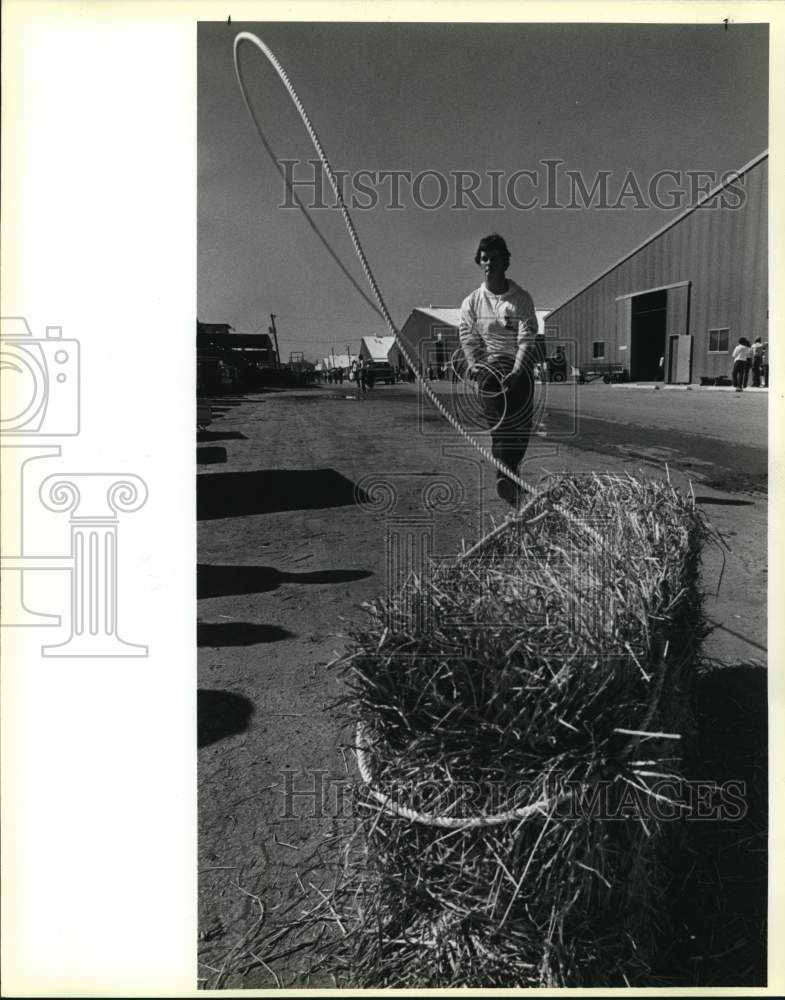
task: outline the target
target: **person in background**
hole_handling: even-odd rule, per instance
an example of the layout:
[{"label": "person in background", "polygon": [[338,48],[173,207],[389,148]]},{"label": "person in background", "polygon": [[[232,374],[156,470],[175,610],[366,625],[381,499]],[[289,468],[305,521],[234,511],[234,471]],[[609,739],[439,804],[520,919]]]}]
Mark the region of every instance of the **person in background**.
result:
[{"label": "person in background", "polygon": [[750,361],[752,352],[749,342],[746,338],[741,337],[733,351],[732,356],[733,365],[732,372],[732,381],[736,392],[741,392],[745,384],[745,377],[748,370],[748,361]]},{"label": "person in background", "polygon": [[759,336],[754,342],[751,349],[752,353],[752,387],[761,387],[761,375],[764,351],[764,347]]},{"label": "person in background", "polygon": [[[466,359],[468,377],[478,382],[483,413],[491,432],[492,454],[502,465],[515,475],[526,452],[531,429],[534,387],[534,365],[544,359],[543,338],[538,336],[538,324],[533,301],[530,294],[505,275],[510,261],[510,253],[504,238],[494,233],[480,240],[474,259],[483,271],[485,281],[465,299],[461,305],[459,327],[460,342]],[[497,492],[500,498],[514,506],[519,503],[518,486],[503,472],[497,469]]]}]

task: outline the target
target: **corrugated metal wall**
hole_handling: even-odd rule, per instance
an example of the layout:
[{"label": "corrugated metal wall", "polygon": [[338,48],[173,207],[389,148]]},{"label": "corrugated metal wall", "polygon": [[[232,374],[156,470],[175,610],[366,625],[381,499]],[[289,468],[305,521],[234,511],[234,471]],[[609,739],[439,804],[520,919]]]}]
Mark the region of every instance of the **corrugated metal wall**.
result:
[{"label": "corrugated metal wall", "polygon": [[[730,374],[730,353],[740,336],[768,341],[767,156],[747,170],[736,188],[743,184],[744,202],[738,208],[729,207],[740,198],[726,188],[726,207],[720,207],[721,193],[685,217],[551,314],[546,325],[566,344],[570,363],[583,366],[592,362],[592,341],[605,341],[605,361],[627,365],[626,336],[621,318],[625,311],[616,304],[619,297],[681,282],[690,282],[688,331],[692,336],[692,382],[706,376]],[[708,330],[715,328],[730,328],[729,352],[715,355],[708,352]]]}]

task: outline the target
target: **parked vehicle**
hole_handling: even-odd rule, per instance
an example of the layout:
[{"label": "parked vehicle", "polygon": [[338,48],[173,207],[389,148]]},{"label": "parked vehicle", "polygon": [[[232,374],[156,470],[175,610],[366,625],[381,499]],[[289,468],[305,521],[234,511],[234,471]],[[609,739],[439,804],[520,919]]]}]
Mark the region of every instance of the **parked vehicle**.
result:
[{"label": "parked vehicle", "polygon": [[628,382],[629,378],[629,374],[626,368],[622,364],[608,363],[595,363],[581,366],[579,381],[583,383],[592,381],[601,378],[605,384]]},{"label": "parked vehicle", "polygon": [[396,381],[396,374],[393,368],[387,362],[377,361],[373,361],[366,365],[366,369],[372,373],[374,382],[378,382],[382,381],[386,384],[394,384]]},{"label": "parked vehicle", "polygon": [[219,391],[222,383],[222,372],[221,363],[219,359],[215,357],[199,357],[197,360],[197,396],[203,396],[210,395]]},{"label": "parked vehicle", "polygon": [[566,381],[567,377],[567,361],[564,354],[560,353],[546,359],[544,363],[546,367],[547,381],[559,383]]}]

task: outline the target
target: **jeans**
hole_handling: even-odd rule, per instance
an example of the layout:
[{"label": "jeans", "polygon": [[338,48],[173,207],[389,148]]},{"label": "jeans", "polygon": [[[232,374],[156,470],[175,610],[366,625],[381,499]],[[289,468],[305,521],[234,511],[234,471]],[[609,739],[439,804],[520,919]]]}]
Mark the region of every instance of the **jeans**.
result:
[{"label": "jeans", "polygon": [[732,373],[732,378],[733,386],[738,389],[742,389],[744,386],[745,378],[747,371],[747,362],[743,360],[738,360],[734,362]]},{"label": "jeans", "polygon": [[[531,430],[534,387],[533,371],[530,366],[524,366],[513,386],[502,389],[498,378],[488,377],[480,382],[479,397],[484,416],[491,431],[492,446],[492,455],[511,471],[515,473],[527,450]],[[497,479],[504,478],[503,473],[497,470]]]}]

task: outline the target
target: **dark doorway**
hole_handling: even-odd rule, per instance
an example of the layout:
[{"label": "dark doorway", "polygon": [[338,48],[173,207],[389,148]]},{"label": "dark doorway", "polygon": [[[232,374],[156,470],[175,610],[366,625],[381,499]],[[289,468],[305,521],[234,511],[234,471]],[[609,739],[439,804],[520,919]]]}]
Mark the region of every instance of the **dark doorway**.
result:
[{"label": "dark doorway", "polygon": [[662,379],[663,374],[660,362],[665,354],[667,308],[667,289],[643,294],[633,297],[631,308],[630,358],[630,380],[635,381],[657,381]]},{"label": "dark doorway", "polygon": [[667,383],[675,383],[677,380],[677,374],[679,370],[679,335],[669,337],[668,370]]}]

